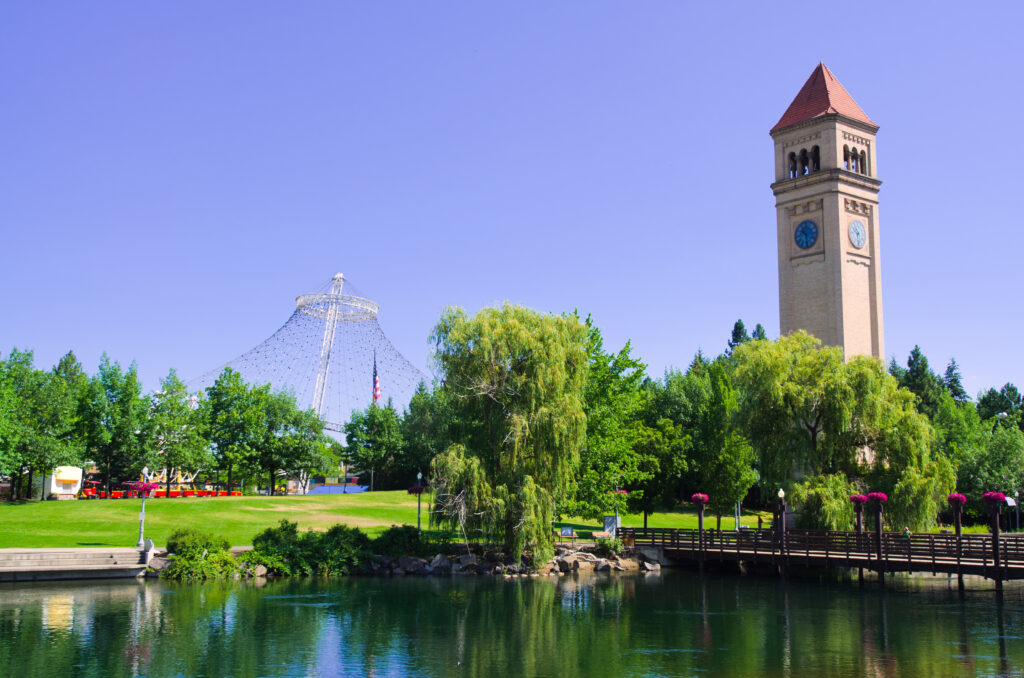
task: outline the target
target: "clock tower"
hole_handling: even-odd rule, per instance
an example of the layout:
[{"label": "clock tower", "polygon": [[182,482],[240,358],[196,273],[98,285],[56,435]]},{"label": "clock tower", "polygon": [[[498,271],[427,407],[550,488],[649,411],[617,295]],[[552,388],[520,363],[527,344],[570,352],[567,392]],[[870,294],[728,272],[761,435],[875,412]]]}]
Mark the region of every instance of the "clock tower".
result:
[{"label": "clock tower", "polygon": [[841,346],[847,359],[857,355],[884,356],[879,249],[878,192],[876,134],[879,128],[862,110],[826,66],[820,62],[772,131],[775,154],[775,180],[771,187],[776,198],[781,335],[803,328],[827,345]]}]

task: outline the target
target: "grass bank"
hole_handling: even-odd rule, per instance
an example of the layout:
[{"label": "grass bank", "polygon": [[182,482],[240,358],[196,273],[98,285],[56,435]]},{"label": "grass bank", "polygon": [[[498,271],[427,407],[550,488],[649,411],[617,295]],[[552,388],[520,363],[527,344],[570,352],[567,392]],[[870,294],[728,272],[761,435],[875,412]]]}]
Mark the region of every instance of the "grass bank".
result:
[{"label": "grass bank", "polygon": [[[234,545],[251,544],[254,535],[284,519],[297,522],[302,529],[324,529],[338,523],[360,528],[373,538],[391,525],[416,524],[417,514],[416,497],[402,490],[345,495],[264,497],[148,499],[146,504],[146,535],[162,546],[175,529],[186,526],[225,536]],[[0,503],[0,548],[18,547],[22,548],[105,547],[131,546],[136,543],[141,499]],[[693,528],[697,527],[697,516],[693,510],[682,509],[671,512],[652,514],[648,523],[650,527]],[[578,531],[602,530],[597,521],[568,518],[555,525],[573,527]],[[623,514],[624,526],[643,526],[642,515]],[[744,514],[743,525],[756,526],[758,514]],[[428,497],[424,496],[423,524],[426,529]],[[723,528],[732,528],[733,518],[723,517]],[[706,526],[714,527],[714,516],[706,518]]]}]

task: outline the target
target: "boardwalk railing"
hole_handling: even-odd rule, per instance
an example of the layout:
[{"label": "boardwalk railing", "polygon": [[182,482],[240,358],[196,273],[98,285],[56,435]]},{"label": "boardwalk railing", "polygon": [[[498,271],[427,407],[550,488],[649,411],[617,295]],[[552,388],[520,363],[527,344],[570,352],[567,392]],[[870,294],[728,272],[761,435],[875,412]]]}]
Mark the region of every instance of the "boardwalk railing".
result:
[{"label": "boardwalk railing", "polygon": [[782,568],[790,566],[867,568],[880,573],[901,571],[982,575],[997,581],[1024,578],[1024,535],[1002,535],[999,540],[999,564],[994,563],[993,536],[982,534],[919,534],[907,536],[893,532],[883,532],[880,546],[876,533],[843,531],[787,530],[783,541],[775,530],[744,529],[739,531],[704,530],[703,541],[697,529],[620,528],[617,536],[636,545],[662,547],[667,556],[679,560],[760,562],[774,564]]}]

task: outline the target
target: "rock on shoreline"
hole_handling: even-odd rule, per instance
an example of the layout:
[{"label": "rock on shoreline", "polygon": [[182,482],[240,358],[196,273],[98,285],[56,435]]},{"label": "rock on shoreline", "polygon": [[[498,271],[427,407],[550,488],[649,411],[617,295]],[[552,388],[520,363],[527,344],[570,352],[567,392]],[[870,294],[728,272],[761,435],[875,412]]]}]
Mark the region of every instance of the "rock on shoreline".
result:
[{"label": "rock on shoreline", "polygon": [[[439,552],[431,558],[406,555],[398,557],[373,555],[362,566],[358,574],[372,576],[466,576],[499,575],[506,577],[523,576],[559,576],[573,573],[660,572],[659,564],[630,549],[618,555],[612,554],[602,558],[586,548],[574,549],[558,547],[550,560],[539,568],[531,568],[525,555],[516,563],[509,555],[496,551],[488,551],[480,555],[473,553],[447,555]],[[173,563],[173,557],[165,552],[151,559],[147,576],[156,577]],[[257,564],[247,575],[255,578],[268,577],[267,568]],[[244,563],[245,551],[234,555]]]}]

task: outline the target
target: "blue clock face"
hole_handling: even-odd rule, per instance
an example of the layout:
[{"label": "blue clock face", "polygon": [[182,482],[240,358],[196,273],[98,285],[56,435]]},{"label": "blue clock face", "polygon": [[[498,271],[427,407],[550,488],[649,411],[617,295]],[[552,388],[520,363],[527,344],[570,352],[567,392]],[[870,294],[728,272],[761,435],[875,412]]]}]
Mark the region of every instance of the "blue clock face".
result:
[{"label": "blue clock face", "polygon": [[806,220],[797,225],[794,236],[796,244],[802,249],[808,249],[814,245],[818,236],[818,227],[816,223],[810,220]]},{"label": "blue clock face", "polygon": [[859,220],[853,220],[849,226],[849,236],[851,243],[855,248],[860,249],[866,244],[866,229],[863,223]]}]

